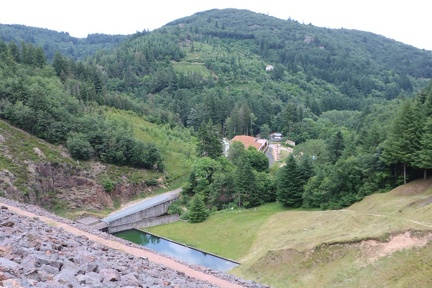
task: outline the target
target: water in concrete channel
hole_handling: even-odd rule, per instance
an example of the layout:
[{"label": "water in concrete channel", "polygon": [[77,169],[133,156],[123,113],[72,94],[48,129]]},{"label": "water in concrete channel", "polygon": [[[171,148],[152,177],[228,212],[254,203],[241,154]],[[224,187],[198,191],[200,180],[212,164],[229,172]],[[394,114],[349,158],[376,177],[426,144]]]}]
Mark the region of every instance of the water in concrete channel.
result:
[{"label": "water in concrete channel", "polygon": [[164,239],[136,229],[132,229],[112,234],[113,235],[146,247],[154,251],[162,253],[188,263],[199,265],[223,272],[226,272],[239,265],[238,263],[210,254]]}]

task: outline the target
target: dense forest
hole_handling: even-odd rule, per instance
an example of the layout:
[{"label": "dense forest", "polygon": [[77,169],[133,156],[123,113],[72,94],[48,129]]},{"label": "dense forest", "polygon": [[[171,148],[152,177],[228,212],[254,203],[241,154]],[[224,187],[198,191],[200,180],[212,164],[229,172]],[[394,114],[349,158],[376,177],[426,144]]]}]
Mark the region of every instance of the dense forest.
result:
[{"label": "dense forest", "polygon": [[92,55],[98,50],[105,49],[110,49],[114,47],[119,43],[131,36],[123,35],[90,34],[85,38],[78,38],[70,36],[68,32],[58,32],[50,30],[44,28],[28,27],[24,25],[14,25],[0,24],[0,40],[8,43],[13,42],[18,45],[25,43],[31,44],[43,48],[46,57],[51,63],[57,51],[58,52],[75,60],[83,60]]},{"label": "dense forest", "polygon": [[[330,29],[301,24],[291,19],[283,20],[245,10],[226,9],[206,11],[174,21],[152,32],[145,31],[127,36],[90,35],[84,40],[72,41],[68,34],[27,27],[33,33],[17,34],[9,32],[22,27],[2,25],[0,31],[0,117],[29,132],[52,143],[63,143],[77,160],[97,159],[110,163],[163,171],[164,163],[156,145],[136,140],[128,123],[119,123],[104,117],[103,107],[110,107],[133,112],[158,125],[188,129],[197,139],[196,155],[183,191],[183,200],[171,209],[180,212],[179,205],[191,205],[191,222],[202,221],[208,210],[236,207],[253,207],[266,202],[278,201],[289,207],[342,208],[370,194],[387,190],[405,181],[426,176],[432,165],[430,145],[432,92],[432,52],[418,49],[373,33],[343,29]],[[265,155],[253,149],[245,149],[238,142],[231,146],[227,157],[223,156],[222,137],[230,139],[236,135],[266,136],[275,131],[298,143],[283,167],[269,165]],[[74,44],[71,49],[54,45],[62,38]],[[47,39],[45,43],[34,39]]]},{"label": "dense forest", "polygon": [[[23,44],[21,48],[13,42],[7,44],[0,41],[0,117],[9,121],[14,125],[38,137],[55,144],[66,144],[71,155],[78,160],[87,160],[95,156],[102,161],[119,165],[128,165],[140,168],[163,170],[163,163],[158,150],[153,143],[144,143],[134,138],[129,124],[116,122],[106,118],[96,100],[102,93],[102,85],[95,69],[80,62],[68,61],[57,53],[52,65],[47,64],[43,50],[30,44]],[[68,69],[59,70],[59,65],[67,65]]]}]

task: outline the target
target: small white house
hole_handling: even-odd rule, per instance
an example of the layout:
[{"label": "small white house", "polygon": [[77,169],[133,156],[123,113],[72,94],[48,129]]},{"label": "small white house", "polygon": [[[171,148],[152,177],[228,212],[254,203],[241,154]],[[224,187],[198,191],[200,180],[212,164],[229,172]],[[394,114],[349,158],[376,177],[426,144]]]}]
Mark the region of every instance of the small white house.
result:
[{"label": "small white house", "polygon": [[267,65],[266,67],[266,71],[272,71],[274,69],[273,65]]},{"label": "small white house", "polygon": [[270,135],[272,140],[281,140],[283,135],[281,134],[283,133],[273,133]]}]

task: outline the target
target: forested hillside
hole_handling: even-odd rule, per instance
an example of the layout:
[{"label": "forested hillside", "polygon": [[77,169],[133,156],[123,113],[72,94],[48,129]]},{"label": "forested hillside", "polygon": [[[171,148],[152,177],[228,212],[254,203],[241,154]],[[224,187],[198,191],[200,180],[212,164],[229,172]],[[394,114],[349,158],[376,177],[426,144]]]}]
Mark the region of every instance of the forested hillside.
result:
[{"label": "forested hillside", "polygon": [[45,52],[46,58],[51,62],[56,52],[59,52],[64,55],[76,60],[84,60],[89,56],[93,54],[98,50],[103,49],[110,49],[114,47],[119,43],[127,39],[128,35],[116,35],[94,34],[90,34],[85,38],[78,38],[70,36],[68,32],[58,32],[42,28],[29,27],[22,25],[12,25],[0,24],[0,40],[7,42],[15,42],[15,44],[20,45],[23,43],[32,44],[42,48]]},{"label": "forested hillside", "polygon": [[[258,134],[263,123],[269,125],[272,130],[293,134],[293,140],[302,141],[298,128],[300,120],[332,110],[359,110],[374,103],[382,103],[402,95],[411,96],[425,85],[424,79],[432,75],[432,52],[420,50],[374,34],[360,31],[327,29],[301,24],[290,20],[286,21],[248,11],[227,9],[204,12],[175,21],[149,34],[124,43],[117,48],[114,53],[98,52],[92,61],[104,67],[109,89],[128,92],[145,101],[150,110],[159,111],[156,116],[167,122],[166,107],[185,126],[197,128],[200,123],[209,119],[223,127],[225,135],[246,134]],[[266,65],[273,65],[273,71],[266,71]]]},{"label": "forested hillside", "polygon": [[[138,33],[128,36],[94,36],[94,47],[90,36],[82,42],[84,54],[109,42],[112,49],[100,49],[84,61],[76,61],[76,54],[35,41],[29,41],[23,36],[6,39],[1,45],[0,116],[21,128],[53,143],[64,143],[74,158],[82,160],[97,159],[110,163],[148,169],[167,170],[160,152],[162,146],[136,139],[131,123],[109,120],[103,110],[108,107],[129,111],[169,131],[174,131],[169,141],[174,141],[176,137],[193,140],[197,137],[196,155],[189,154],[194,149],[179,147],[178,153],[185,156],[181,159],[197,160],[177,174],[190,175],[184,190],[185,204],[191,196],[198,207],[201,200],[214,209],[237,206],[250,207],[277,200],[289,207],[341,208],[377,191],[385,191],[405,180],[423,176],[423,170],[430,169],[426,136],[429,128],[422,125],[429,116],[430,80],[432,76],[432,53],[368,32],[343,29],[330,29],[301,24],[294,20],[284,20],[244,10],[226,9],[207,11],[176,20],[154,31]],[[222,137],[231,138],[236,135],[263,135],[277,131],[298,144],[283,168],[270,168],[258,152],[234,145],[227,158],[222,157]],[[42,34],[54,44],[60,35],[46,31]],[[403,123],[413,124],[407,135],[401,136]],[[26,44],[15,44],[21,40]]]},{"label": "forested hillside", "polygon": [[[200,193],[208,206],[222,207],[221,199],[231,199],[236,205],[249,207],[277,199],[288,206],[332,208],[343,207],[377,191],[386,191],[399,183],[399,162],[381,156],[390,126],[400,105],[417,95],[427,84],[432,74],[432,52],[418,49],[373,33],[341,29],[328,29],[301,24],[293,20],[286,21],[244,10],[226,9],[207,11],[176,20],[149,34],[121,44],[113,53],[98,52],[90,62],[102,66],[107,80],[107,89],[130,94],[137,101],[142,101],[145,112],[156,123],[177,123],[198,132],[197,136],[206,147],[198,147],[201,156],[208,156],[213,159],[200,158],[195,164],[185,190],[190,197]],[[253,163],[254,156],[244,156],[250,160],[244,161],[242,153],[231,154],[226,161],[216,157],[207,131],[219,131],[220,135],[230,138],[240,134],[253,135],[276,130],[299,144],[295,151],[296,158],[290,158],[287,169],[280,169],[279,173],[264,171]],[[412,166],[411,179],[418,176]]]}]

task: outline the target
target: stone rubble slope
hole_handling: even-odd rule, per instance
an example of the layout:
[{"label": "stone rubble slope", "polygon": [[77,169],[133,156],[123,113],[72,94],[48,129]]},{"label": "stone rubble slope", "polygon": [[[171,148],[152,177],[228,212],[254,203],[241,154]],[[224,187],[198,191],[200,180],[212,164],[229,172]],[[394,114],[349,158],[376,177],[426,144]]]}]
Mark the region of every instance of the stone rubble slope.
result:
[{"label": "stone rubble slope", "polygon": [[[144,249],[146,248],[103,232],[92,230],[85,226],[52,214],[36,206],[23,204],[0,197],[0,287],[154,287],[189,287],[219,287],[204,281],[198,280],[183,273],[152,262],[145,258],[136,256],[110,248],[98,243],[91,241],[85,236],[78,236],[68,233],[61,228],[48,225],[36,218],[30,218],[16,214],[8,210],[1,202],[44,217],[49,217],[54,222],[65,223],[100,237],[123,243],[129,246]],[[188,265],[194,269],[214,276],[240,286],[254,288],[267,287],[252,281],[247,281],[231,275],[198,266]]]}]

